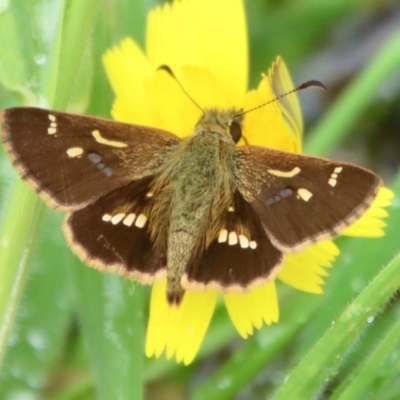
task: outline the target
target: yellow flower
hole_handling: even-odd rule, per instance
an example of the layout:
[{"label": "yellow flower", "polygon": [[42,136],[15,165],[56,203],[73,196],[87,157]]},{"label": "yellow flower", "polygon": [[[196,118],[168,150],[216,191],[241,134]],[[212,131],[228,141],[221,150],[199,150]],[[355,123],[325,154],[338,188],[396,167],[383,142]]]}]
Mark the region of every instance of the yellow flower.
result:
[{"label": "yellow flower", "polygon": [[[179,87],[164,71],[156,71],[159,66],[168,65],[177,77],[180,83],[202,108],[217,107],[222,109],[230,107],[249,109],[259,105],[294,87],[282,58],[277,59],[256,90],[247,92],[248,61],[246,23],[242,0],[183,0],[155,8],[148,16],[146,51],[142,51],[134,41],[126,39],[105,54],[104,63],[116,97],[112,112],[113,117],[118,120],[161,128],[182,137],[190,135],[201,114]],[[216,291],[195,292],[187,291],[179,307],[170,307],[166,300],[166,280],[153,284],[146,348],[146,355],[159,357],[165,350],[167,358],[175,357],[178,362],[190,363],[196,355],[207,329],[214,310],[218,295]],[[243,134],[249,143],[294,152],[301,152],[302,122],[300,109],[296,95],[290,95],[259,110],[246,115]],[[276,278],[298,289],[313,293],[322,293],[323,278],[327,275],[326,270],[340,252],[332,241],[322,241],[296,254],[286,256],[284,264]],[[243,294],[225,294],[224,299],[230,318],[241,336],[245,338],[264,325],[278,321],[279,315],[275,281]],[[384,223],[380,220],[388,215],[383,209],[390,204],[391,192],[387,189],[381,189],[374,203],[362,218],[343,233],[351,235],[375,237],[383,235]]]}]

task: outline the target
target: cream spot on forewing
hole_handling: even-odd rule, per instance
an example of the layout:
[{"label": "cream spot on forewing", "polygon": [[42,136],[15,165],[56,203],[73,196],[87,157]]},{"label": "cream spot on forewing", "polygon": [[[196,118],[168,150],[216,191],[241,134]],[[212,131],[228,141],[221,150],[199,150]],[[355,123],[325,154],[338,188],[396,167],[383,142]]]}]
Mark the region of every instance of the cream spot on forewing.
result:
[{"label": "cream spot on forewing", "polygon": [[150,198],[154,196],[155,195],[151,192],[148,192],[146,195],[146,197]]},{"label": "cream spot on forewing", "polygon": [[335,187],[338,181],[338,176],[343,169],[343,167],[336,167],[335,166],[334,171],[330,176],[329,181],[328,179],[328,184],[333,187]]},{"label": "cream spot on forewing", "polygon": [[333,178],[331,178],[328,180],[328,184],[333,187],[335,187],[337,183],[337,180]]},{"label": "cream spot on forewing", "polygon": [[267,170],[267,172],[275,176],[280,177],[289,178],[293,177],[298,174],[301,170],[300,168],[296,166],[290,171],[285,171],[275,170],[273,169]]},{"label": "cream spot on forewing", "polygon": [[103,144],[114,147],[120,148],[127,147],[127,144],[123,142],[118,141],[110,140],[107,139],[102,136],[99,130],[94,130],[93,129],[92,134],[94,138],[98,143]]},{"label": "cream spot on forewing", "polygon": [[234,209],[231,205],[228,209],[228,212],[233,212],[234,210]]},{"label": "cream spot on forewing", "polygon": [[48,114],[48,119],[49,117],[50,124],[47,130],[48,134],[51,135],[56,134],[57,132],[57,128],[56,117],[54,115],[50,114]]},{"label": "cream spot on forewing", "polygon": [[302,199],[304,201],[308,202],[312,196],[313,194],[308,190],[304,188],[301,188],[297,190],[297,192],[298,198]]},{"label": "cream spot on forewing", "polygon": [[129,227],[132,226],[133,222],[135,221],[136,215],[137,214],[131,213],[127,215],[123,221],[123,224]]},{"label": "cream spot on forewing", "polygon": [[229,232],[225,229],[221,229],[221,230],[218,237],[218,243],[223,243],[227,241],[228,233]]},{"label": "cream spot on forewing", "polygon": [[109,214],[105,214],[102,216],[102,220],[105,222],[109,222],[111,219],[113,217]]},{"label": "cream spot on forewing", "polygon": [[248,248],[250,244],[250,243],[247,237],[241,234],[239,236],[239,241],[241,248]]},{"label": "cream spot on forewing", "polygon": [[115,215],[111,218],[111,223],[114,225],[116,225],[123,220],[126,214],[124,213],[119,213]]},{"label": "cream spot on forewing", "polygon": [[140,214],[137,218],[135,224],[135,226],[139,228],[143,228],[145,226],[147,219],[147,218],[144,214]]},{"label": "cream spot on forewing", "polygon": [[66,151],[68,155],[68,156],[72,158],[81,156],[83,153],[83,149],[80,147],[74,147],[70,148]]},{"label": "cream spot on forewing", "polygon": [[237,232],[232,231],[229,233],[228,240],[228,244],[231,245],[236,245],[238,242],[238,237],[236,233]]},{"label": "cream spot on forewing", "polygon": [[255,241],[250,241],[250,248],[252,249],[256,249],[257,247],[257,242]]}]

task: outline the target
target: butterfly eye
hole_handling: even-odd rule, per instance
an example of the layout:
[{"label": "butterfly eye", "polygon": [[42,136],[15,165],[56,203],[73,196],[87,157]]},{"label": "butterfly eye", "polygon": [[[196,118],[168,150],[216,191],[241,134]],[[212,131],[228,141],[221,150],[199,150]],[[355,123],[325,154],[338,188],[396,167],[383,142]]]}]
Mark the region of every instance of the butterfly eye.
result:
[{"label": "butterfly eye", "polygon": [[241,127],[237,122],[233,121],[232,122],[229,128],[230,132],[230,134],[234,142],[234,143],[238,143],[242,136],[242,132]]}]

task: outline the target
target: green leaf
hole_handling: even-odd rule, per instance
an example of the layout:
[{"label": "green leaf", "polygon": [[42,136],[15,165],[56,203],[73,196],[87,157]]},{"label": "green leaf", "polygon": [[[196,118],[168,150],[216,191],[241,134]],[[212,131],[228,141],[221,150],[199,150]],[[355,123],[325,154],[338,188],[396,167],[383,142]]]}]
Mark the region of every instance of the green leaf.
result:
[{"label": "green leaf", "polygon": [[0,48],[0,83],[10,91],[19,92],[28,92],[22,88],[27,84],[27,73],[22,50],[19,39],[17,26],[14,13],[9,6],[7,10],[0,13],[0,42],[4,44]]},{"label": "green leaf", "polygon": [[142,399],[142,394],[144,346],[144,318],[143,307],[145,296],[145,288],[116,275],[104,274],[86,267],[76,260],[70,262],[73,271],[77,303],[85,342],[89,352],[97,389],[100,399],[125,399],[129,398]]},{"label": "green leaf", "polygon": [[0,398],[6,399],[15,397],[19,393],[29,393],[33,396],[43,390],[47,385],[49,372],[56,367],[62,355],[71,318],[72,308],[72,299],[68,277],[64,261],[66,249],[60,228],[60,215],[55,216],[53,212],[46,215],[45,221],[46,231],[42,234],[32,260],[32,265],[16,319],[18,323],[14,325],[0,377]]},{"label": "green leaf", "polygon": [[0,227],[0,241],[2,245],[0,248],[0,280],[1,284],[0,299],[0,365],[1,365],[9,339],[20,299],[24,286],[27,273],[27,267],[32,249],[36,240],[38,230],[43,210],[43,204],[33,195],[32,190],[27,188],[25,184],[18,179],[15,184],[9,199],[10,203],[5,214]]},{"label": "green leaf", "polygon": [[[7,203],[0,228],[0,279],[1,283],[0,300],[0,363],[3,358],[23,290],[32,252],[37,236],[43,209],[43,204],[32,191],[23,183],[18,178]],[[58,2],[64,14],[67,13],[69,17],[60,22],[59,34],[48,72],[48,80],[53,91],[51,102],[54,106],[67,104],[70,93],[69,89],[72,85],[84,48],[85,39],[92,19],[89,10],[93,12],[96,1],[92,0],[83,3],[76,0],[71,0],[66,3]],[[16,65],[16,77],[12,78],[13,63],[27,65],[23,63],[24,42],[15,38],[15,30],[10,32],[12,41],[4,40],[2,45],[3,51],[8,57],[4,60],[10,63],[3,72],[2,78],[11,80],[4,85],[11,88],[18,84],[25,84],[23,76]],[[15,11],[21,25],[26,19],[30,21],[32,9],[36,6],[37,2],[30,0],[25,10],[20,2],[14,3],[15,9],[9,9],[0,16],[8,18],[8,28],[14,29],[10,13]],[[73,63],[69,71],[60,75],[58,68],[62,63],[62,70],[68,69],[69,62]],[[70,41],[80,38],[79,45]],[[26,30],[21,30],[26,37]],[[53,98],[57,92],[57,99]],[[81,14],[79,9],[82,3]],[[70,25],[65,28],[64,24]]]},{"label": "green leaf", "polygon": [[[368,351],[368,357],[361,362],[357,364],[355,371],[348,376],[335,391],[331,397],[331,400],[350,400],[360,398],[366,398],[374,392],[376,398],[383,398],[378,395],[378,391],[391,383],[399,371],[400,361],[396,354],[396,352],[400,345],[400,323],[397,310],[392,308],[390,324],[382,324],[380,320],[376,323],[384,329],[375,329],[375,333],[373,346],[368,349],[364,348],[364,351]],[[372,324],[375,321],[370,320]]]},{"label": "green leaf", "polygon": [[387,303],[392,295],[397,291],[400,284],[400,254],[393,259],[359,295],[336,321],[289,376],[273,397],[274,400],[287,399],[299,400],[313,398],[332,376],[336,374],[345,354],[354,344],[369,323],[370,319],[375,317]]},{"label": "green leaf", "polygon": [[321,155],[325,155],[345,137],[349,135],[350,131],[355,125],[357,120],[368,105],[370,100],[376,93],[379,86],[395,72],[400,66],[400,34],[396,33],[388,39],[383,48],[373,58],[364,70],[348,88],[319,124],[313,130],[307,137],[306,146],[306,153]]}]

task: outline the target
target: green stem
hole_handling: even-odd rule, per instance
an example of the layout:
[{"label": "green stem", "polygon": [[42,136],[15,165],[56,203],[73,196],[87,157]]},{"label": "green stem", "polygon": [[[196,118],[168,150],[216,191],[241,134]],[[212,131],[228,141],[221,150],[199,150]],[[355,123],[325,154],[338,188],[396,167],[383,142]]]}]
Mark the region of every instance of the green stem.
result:
[{"label": "green stem", "polygon": [[64,0],[62,10],[60,14],[57,34],[51,59],[49,78],[45,89],[49,103],[53,108],[63,110],[67,107],[74,81],[77,74],[82,57],[92,26],[93,19],[97,2],[93,0],[77,1],[79,0]]},{"label": "green stem", "polygon": [[275,395],[272,400],[290,399],[294,400],[311,399],[336,372],[345,354],[354,343],[368,324],[369,318],[374,318],[387,303],[391,297],[398,289],[400,285],[400,255],[394,258],[376,277],[351,304],[313,348],[291,374]]},{"label": "green stem", "polygon": [[27,187],[19,178],[13,188],[9,201],[9,205],[6,213],[0,228],[0,283],[0,366],[3,359],[24,285],[27,272],[27,264],[36,239],[38,229],[43,212],[43,204],[35,197],[32,201],[33,195],[32,190]]},{"label": "green stem", "polygon": [[[29,262],[37,235],[43,210],[43,204],[29,188],[18,180],[15,184],[11,195],[8,200],[0,230],[0,280],[1,284],[0,299],[0,365],[2,361],[16,314],[20,297],[23,290]],[[68,8],[68,14],[67,23],[64,16],[60,24],[68,23],[68,29],[60,27],[55,48],[48,76],[48,87],[52,87],[48,105],[61,108],[65,107],[68,102],[70,92],[82,55],[87,36],[87,31],[91,25],[90,9],[93,15],[96,1],[92,0],[83,2],[79,0],[64,1],[62,15],[66,13],[64,9]],[[26,62],[22,58],[21,63]]]},{"label": "green stem", "polygon": [[143,307],[145,295],[145,288],[119,276],[103,273],[86,267],[79,262],[75,262],[72,268],[77,295],[77,299],[84,340],[90,356],[91,365],[99,398],[112,400],[135,399],[140,400],[144,396],[142,391],[144,351],[144,318]]},{"label": "green stem", "polygon": [[[335,393],[332,397],[332,400],[345,400],[360,399],[367,395],[368,390],[371,390],[371,386],[380,374],[376,371],[381,369],[387,359],[391,357],[391,355],[395,353],[400,343],[400,321],[397,321],[391,329],[387,331],[386,336],[381,341],[369,358],[362,364],[358,373],[355,377],[352,376],[351,382],[346,382],[348,385],[344,391],[336,396]],[[390,374],[387,368],[381,376],[387,378]],[[394,375],[399,371],[397,370]]]}]

